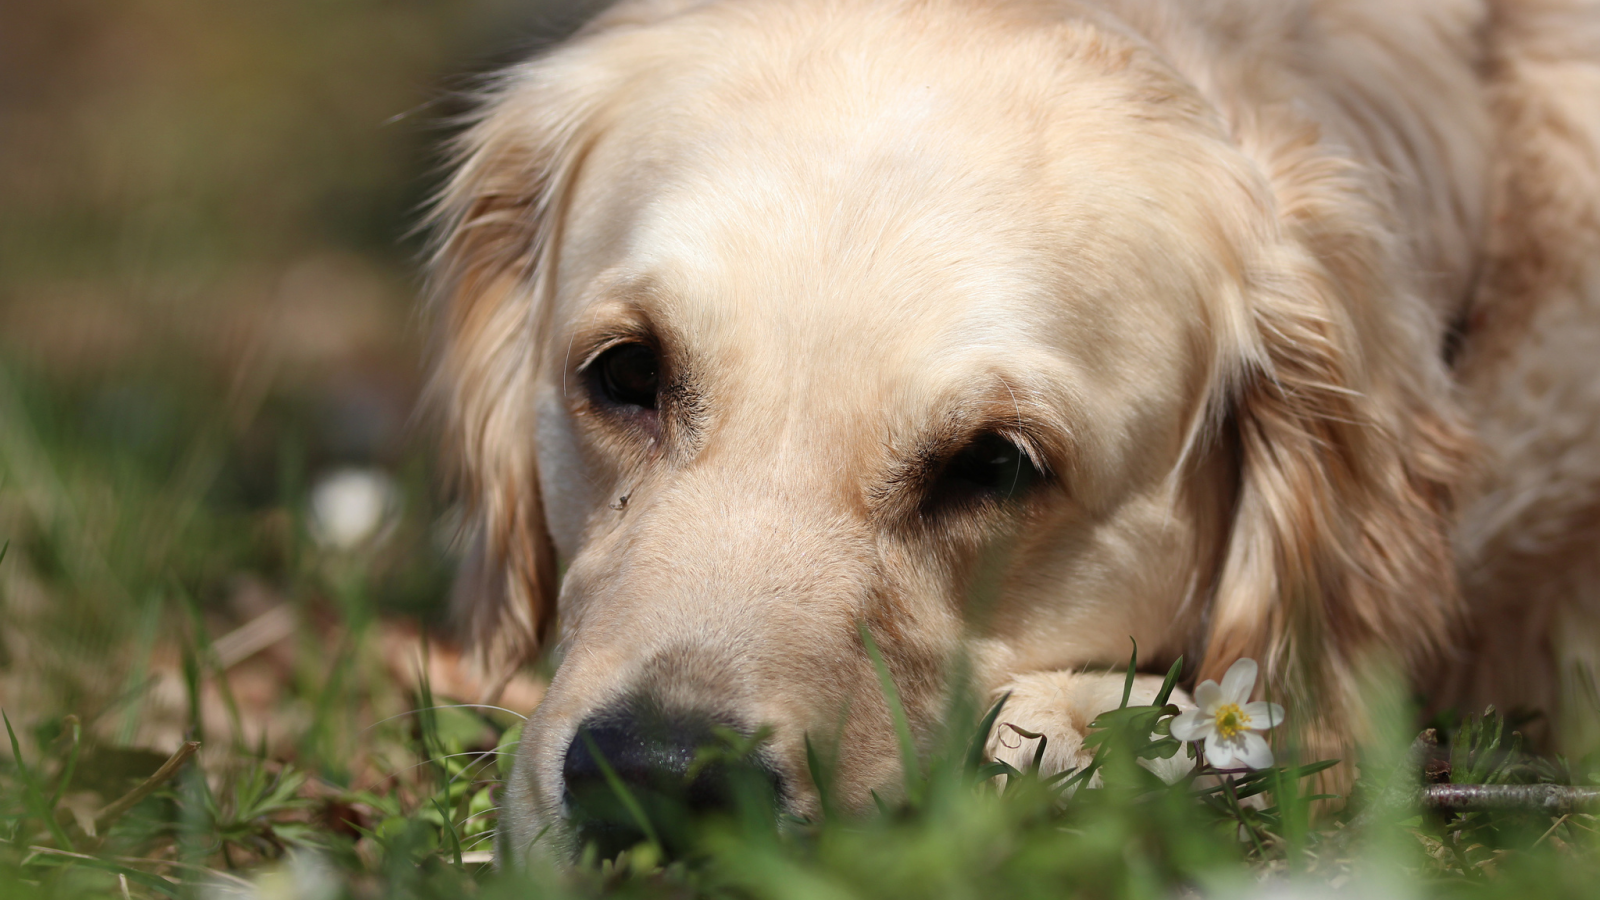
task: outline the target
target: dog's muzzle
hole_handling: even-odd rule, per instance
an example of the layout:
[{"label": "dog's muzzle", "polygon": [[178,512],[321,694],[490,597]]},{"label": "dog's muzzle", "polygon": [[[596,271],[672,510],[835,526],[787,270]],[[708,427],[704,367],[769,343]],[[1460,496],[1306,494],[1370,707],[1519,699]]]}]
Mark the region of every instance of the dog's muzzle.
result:
[{"label": "dog's muzzle", "polygon": [[653,838],[670,857],[681,858],[691,853],[698,829],[712,820],[751,815],[773,820],[784,788],[780,775],[755,752],[739,754],[731,750],[727,737],[750,734],[715,717],[689,712],[664,711],[648,703],[634,703],[590,716],[580,725],[566,752],[563,770],[566,815],[580,849],[592,844],[603,860]]}]

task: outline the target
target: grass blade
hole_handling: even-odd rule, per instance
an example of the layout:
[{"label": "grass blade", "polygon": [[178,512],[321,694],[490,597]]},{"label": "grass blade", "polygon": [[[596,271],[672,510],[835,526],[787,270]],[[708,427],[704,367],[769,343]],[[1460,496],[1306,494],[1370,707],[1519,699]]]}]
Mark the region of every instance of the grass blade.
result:
[{"label": "grass blade", "polygon": [[822,762],[808,732],[804,737],[804,742],[808,771],[817,792],[821,818],[824,822],[835,821],[835,816],[831,793],[831,773]]},{"label": "grass blade", "polygon": [[1119,708],[1127,708],[1136,674],[1138,657],[1137,648],[1137,642],[1130,635],[1130,641],[1134,644],[1127,670],[1123,691]]},{"label": "grass blade", "polygon": [[885,818],[891,817],[893,813],[892,809],[888,805],[875,790],[869,791],[879,815]]},{"label": "grass blade", "polygon": [[[180,892],[181,885],[162,877],[138,870],[117,862],[81,853],[49,853],[50,858],[60,858],[65,861],[56,863],[54,867],[64,867],[68,865],[80,865],[104,871],[121,876],[127,880],[169,897],[178,898],[183,896]],[[37,848],[43,850],[48,848]]]},{"label": "grass blade", "polygon": [[1025,740],[1038,740],[1031,765],[1031,771],[1038,773],[1049,739],[1043,733],[1027,730],[1013,724],[1007,723],[1006,727]]},{"label": "grass blade", "polygon": [[0,710],[0,717],[4,722],[19,775],[23,783],[26,803],[31,813],[43,821],[61,848],[70,851],[74,848],[63,827],[56,820],[53,809],[45,799],[39,783],[33,772],[26,764],[20,749],[20,745],[8,717]]},{"label": "grass blade", "polygon": [[965,763],[967,772],[976,772],[983,763],[985,749],[988,737],[1011,694],[1007,692],[991,707],[979,724],[969,744]]},{"label": "grass blade", "polygon": [[1005,776],[1009,779],[1022,776],[1022,773],[1009,763],[998,760],[981,766],[974,772],[976,780],[982,782],[1001,775]]},{"label": "grass blade", "polygon": [[444,831],[448,836],[454,862],[457,869],[464,869],[461,845],[449,810],[435,797],[430,800],[442,817]]},{"label": "grass blade", "polygon": [[662,844],[652,824],[642,808],[601,752],[586,729],[580,729],[580,733],[588,749],[610,787],[657,851],[661,852]]},{"label": "grass blade", "polygon": [[914,741],[898,690],[883,658],[865,623],[858,622],[858,631],[876,671],[893,721],[900,747],[907,800],[914,803],[918,794],[920,763]]},{"label": "grass blade", "polygon": [[1161,688],[1151,705],[1159,707],[1166,706],[1175,687],[1183,666],[1184,658],[1180,655],[1173,663],[1165,677]]}]

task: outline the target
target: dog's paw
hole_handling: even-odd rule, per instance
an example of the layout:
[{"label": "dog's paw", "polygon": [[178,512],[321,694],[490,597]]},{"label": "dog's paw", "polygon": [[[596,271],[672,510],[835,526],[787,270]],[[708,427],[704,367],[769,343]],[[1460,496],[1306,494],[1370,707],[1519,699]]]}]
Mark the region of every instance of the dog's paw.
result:
[{"label": "dog's paw", "polygon": [[[1093,750],[1083,746],[1090,724],[1100,713],[1115,709],[1120,705],[1125,679],[1123,674],[1056,671],[1019,676],[1001,688],[999,694],[1010,694],[988,739],[987,749],[991,758],[1024,770],[1031,768],[1040,742],[1022,732],[1044,735],[1045,747],[1039,762],[1040,774],[1047,776],[1086,765],[1093,758]],[[1140,764],[1170,784],[1188,772],[1194,763],[1182,751],[1169,760],[1140,760]],[[1129,699],[1129,705],[1147,705],[1153,702],[1164,680],[1158,675],[1137,675]],[[1184,710],[1195,707],[1191,698],[1180,689],[1174,689],[1169,701]]]}]

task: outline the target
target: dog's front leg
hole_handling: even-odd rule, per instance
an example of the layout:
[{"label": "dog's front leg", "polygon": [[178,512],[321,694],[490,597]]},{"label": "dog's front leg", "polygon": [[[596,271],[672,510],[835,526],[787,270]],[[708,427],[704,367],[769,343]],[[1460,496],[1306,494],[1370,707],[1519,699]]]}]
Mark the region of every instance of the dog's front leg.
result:
[{"label": "dog's front leg", "polygon": [[[1093,750],[1083,746],[1090,724],[1100,713],[1119,708],[1126,677],[1123,673],[1054,671],[1018,676],[1002,687],[996,696],[1010,693],[987,743],[990,757],[1023,769],[1031,767],[1039,741],[1024,736],[1020,731],[1042,734],[1047,741],[1039,769],[1044,776],[1087,764],[1093,758]],[[1169,760],[1141,760],[1141,764],[1169,783],[1187,773],[1194,763],[1181,751]],[[1152,704],[1164,680],[1158,675],[1136,675],[1128,702],[1131,706]],[[1193,700],[1182,689],[1174,689],[1169,701],[1182,709],[1194,708]]]}]

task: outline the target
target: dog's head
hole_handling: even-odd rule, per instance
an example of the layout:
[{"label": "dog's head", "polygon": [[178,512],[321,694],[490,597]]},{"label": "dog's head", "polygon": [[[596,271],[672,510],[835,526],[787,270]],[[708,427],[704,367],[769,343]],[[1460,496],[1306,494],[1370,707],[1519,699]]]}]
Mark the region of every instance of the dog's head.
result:
[{"label": "dog's head", "polygon": [[1442,378],[1426,360],[1427,324],[1404,320],[1378,209],[1355,173],[1326,161],[1307,132],[1226,115],[1140,41],[1055,3],[750,3],[643,2],[621,6],[555,52],[506,73],[460,141],[458,164],[438,206],[439,398],[482,525],[479,584],[464,610],[480,643],[501,661],[523,657],[559,617],[561,663],[545,701],[530,720],[506,803],[515,847],[560,819],[577,779],[596,777],[593,750],[639,767],[681,761],[711,725],[774,729],[763,763],[791,809],[811,809],[804,739],[838,742],[840,800],[857,806],[898,779],[893,727],[858,626],[880,646],[920,738],[934,731],[949,658],[963,639],[986,689],[1017,673],[1123,661],[1132,635],[1148,659],[1187,653],[1212,678],[1241,654],[1259,658],[1285,691],[1341,688],[1352,655],[1375,641],[1418,653],[1440,638],[1448,617],[1449,563],[1439,518],[1457,448],[1438,407]]}]

